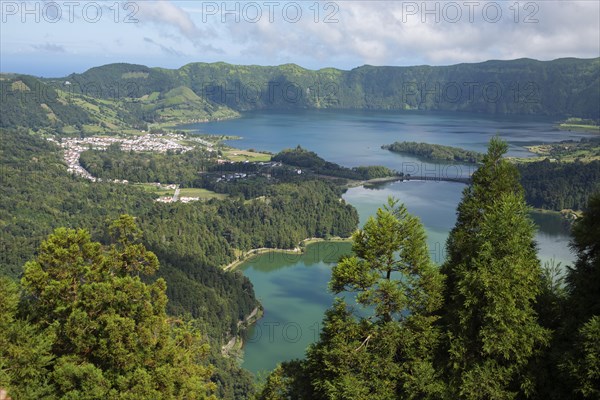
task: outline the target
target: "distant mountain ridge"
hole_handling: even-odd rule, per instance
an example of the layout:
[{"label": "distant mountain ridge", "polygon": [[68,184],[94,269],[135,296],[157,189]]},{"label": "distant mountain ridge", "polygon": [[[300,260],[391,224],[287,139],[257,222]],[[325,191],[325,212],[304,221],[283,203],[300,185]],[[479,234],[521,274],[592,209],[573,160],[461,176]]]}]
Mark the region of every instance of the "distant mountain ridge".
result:
[{"label": "distant mountain ridge", "polygon": [[[308,70],[294,64],[275,66],[235,65],[224,63],[190,63],[178,69],[153,68],[132,64],[111,64],[93,68],[85,72],[58,79],[39,79],[11,74],[1,76],[2,96],[1,111],[8,111],[11,116],[0,116],[0,126],[9,126],[19,122],[14,115],[35,112],[38,116],[54,111],[52,104],[19,100],[13,85],[19,80],[34,80],[42,87],[50,86],[63,101],[69,94],[73,105],[82,109],[92,123],[98,123],[102,116],[93,115],[101,106],[114,109],[115,119],[104,123],[165,122],[185,122],[233,117],[244,111],[279,109],[345,109],[459,111],[492,114],[523,114],[600,119],[600,58],[588,59],[565,58],[551,61],[524,59],[443,66],[379,67],[366,65],[348,71],[331,68]],[[46,124],[59,123],[70,124],[71,120],[46,117]]]},{"label": "distant mountain ridge", "polygon": [[[275,67],[234,65],[223,63],[192,63],[175,70],[116,64],[95,68],[78,75],[72,75],[68,78],[83,85],[101,82],[106,87],[117,84],[123,86],[134,83],[139,95],[163,92],[182,85],[188,87],[201,97],[239,111],[275,108],[326,108],[394,110],[399,109],[441,110],[509,114],[578,115],[597,118],[600,107],[600,58],[592,59],[567,58],[550,61],[524,59],[443,66],[384,67],[364,66],[347,71],[332,68],[309,70],[290,63]],[[133,71],[149,73],[146,79],[124,79],[122,74]]]}]

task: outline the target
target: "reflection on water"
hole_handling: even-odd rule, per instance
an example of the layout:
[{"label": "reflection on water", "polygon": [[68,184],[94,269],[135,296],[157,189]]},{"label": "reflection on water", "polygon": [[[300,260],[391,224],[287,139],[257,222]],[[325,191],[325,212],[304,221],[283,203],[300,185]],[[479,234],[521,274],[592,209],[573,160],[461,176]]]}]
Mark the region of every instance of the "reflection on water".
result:
[{"label": "reflection on water", "polygon": [[545,235],[557,237],[562,237],[570,235],[570,225],[568,221],[559,214],[555,213],[534,211],[529,214],[538,227],[539,231]]},{"label": "reflection on water", "polygon": [[558,214],[545,212],[533,212],[530,214],[538,229],[536,239],[538,247],[538,256],[543,263],[553,262],[559,263],[563,266],[572,265],[575,260],[575,256],[569,246],[570,238],[570,225],[565,219]]},{"label": "reflection on water", "polygon": [[341,254],[345,254],[349,252],[352,244],[348,242],[326,241],[328,242],[319,242],[308,245],[303,253],[296,253],[276,251],[271,251],[259,255],[244,263],[242,270],[252,267],[255,272],[260,273],[268,273],[292,265],[300,263],[305,267],[310,267],[318,265],[323,262],[326,263],[332,263],[337,262]]}]

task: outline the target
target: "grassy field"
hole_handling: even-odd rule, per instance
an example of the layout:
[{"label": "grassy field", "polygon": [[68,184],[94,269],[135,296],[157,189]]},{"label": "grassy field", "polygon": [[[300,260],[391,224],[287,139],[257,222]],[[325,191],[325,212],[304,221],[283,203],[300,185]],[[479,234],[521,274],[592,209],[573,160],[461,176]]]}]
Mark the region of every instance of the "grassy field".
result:
[{"label": "grassy field", "polygon": [[558,126],[561,130],[566,131],[580,131],[593,132],[600,133],[600,126],[596,125],[589,125],[569,124],[561,124]]},{"label": "grassy field", "polygon": [[564,124],[559,124],[559,129],[564,130],[573,131],[571,130],[580,131],[584,131],[589,132],[600,133],[600,126],[596,125],[575,124],[569,123],[562,123]]},{"label": "grassy field", "polygon": [[572,131],[570,130],[591,132],[600,133],[600,126],[597,120],[579,118],[575,117],[571,117],[563,121],[558,124],[558,129],[565,130]]},{"label": "grassy field", "polygon": [[203,200],[216,199],[222,200],[228,197],[227,194],[216,193],[206,189],[196,188],[184,188],[180,190],[180,197],[197,197]]},{"label": "grassy field", "polygon": [[518,162],[527,162],[540,161],[548,158],[555,161],[568,162],[580,161],[583,162],[589,162],[597,160],[600,160],[600,142],[590,143],[568,142],[569,143],[545,144],[526,147],[529,151],[538,155],[538,157],[520,158],[513,158]]},{"label": "grassy field", "polygon": [[[181,188],[179,196],[182,197],[194,197],[199,198],[202,200],[218,199],[222,200],[228,197],[227,194],[222,194],[211,191],[206,189],[198,188]],[[134,185],[156,194],[162,197],[169,196],[173,196],[175,191],[174,189],[168,189],[158,188],[156,185],[148,183],[139,183]]]},{"label": "grassy field", "polygon": [[158,188],[156,185],[148,183],[136,183],[135,186],[143,188],[145,190],[149,191],[158,195],[162,197],[165,196],[173,196],[175,191],[174,189],[168,189]]},{"label": "grassy field", "polygon": [[271,160],[271,155],[269,154],[262,153],[251,151],[245,150],[232,149],[223,151],[225,158],[226,158],[232,161],[241,162],[239,161],[262,162],[266,162]]}]

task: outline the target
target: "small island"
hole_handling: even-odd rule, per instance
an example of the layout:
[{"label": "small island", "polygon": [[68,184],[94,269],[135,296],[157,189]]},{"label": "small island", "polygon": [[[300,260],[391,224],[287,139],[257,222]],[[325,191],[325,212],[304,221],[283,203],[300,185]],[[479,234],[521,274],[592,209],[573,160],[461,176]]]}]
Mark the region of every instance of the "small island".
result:
[{"label": "small island", "polygon": [[413,155],[427,160],[452,162],[473,163],[473,164],[481,162],[483,158],[483,154],[476,152],[467,150],[460,148],[435,144],[412,142],[396,142],[389,145],[384,145],[380,148],[386,149],[392,152]]}]

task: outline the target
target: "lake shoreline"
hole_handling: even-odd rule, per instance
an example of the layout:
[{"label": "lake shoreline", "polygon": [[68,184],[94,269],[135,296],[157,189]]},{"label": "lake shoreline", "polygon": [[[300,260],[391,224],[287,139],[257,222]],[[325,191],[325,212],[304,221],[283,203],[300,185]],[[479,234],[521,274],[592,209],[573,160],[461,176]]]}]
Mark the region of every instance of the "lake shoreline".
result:
[{"label": "lake shoreline", "polygon": [[564,221],[568,223],[572,226],[578,219],[582,217],[583,211],[579,210],[565,209],[558,211],[554,210],[550,210],[538,208],[532,208],[533,212],[541,214],[550,214],[560,216]]},{"label": "lake shoreline", "polygon": [[[274,252],[286,254],[304,254],[310,245],[321,243],[347,243],[351,242],[351,237],[346,238],[334,237],[328,239],[312,237],[303,240],[293,249],[263,248],[252,249],[242,254],[240,259],[221,267],[224,271],[233,271],[246,262],[260,255],[267,254],[270,252]],[[250,328],[260,320],[264,315],[265,310],[263,304],[258,301],[258,304],[252,311],[243,321],[238,321],[238,327],[245,328],[230,338],[228,342],[221,346],[221,354],[226,357],[235,357],[240,366],[244,360],[244,330]]]},{"label": "lake shoreline", "polygon": [[332,237],[328,239],[324,238],[311,237],[311,238],[302,239],[294,249],[266,248],[267,247],[251,249],[241,254],[239,259],[234,261],[229,264],[219,267],[225,271],[233,271],[246,262],[262,254],[273,252],[291,254],[302,254],[306,251],[306,247],[312,244],[324,242],[350,242],[351,238]]},{"label": "lake shoreline", "polygon": [[244,333],[244,329],[248,328],[259,321],[264,315],[264,307],[259,303],[243,321],[238,321],[238,333],[230,338],[230,340],[225,344],[221,346],[221,354],[225,357],[229,357],[234,356],[240,365],[243,361]]}]

